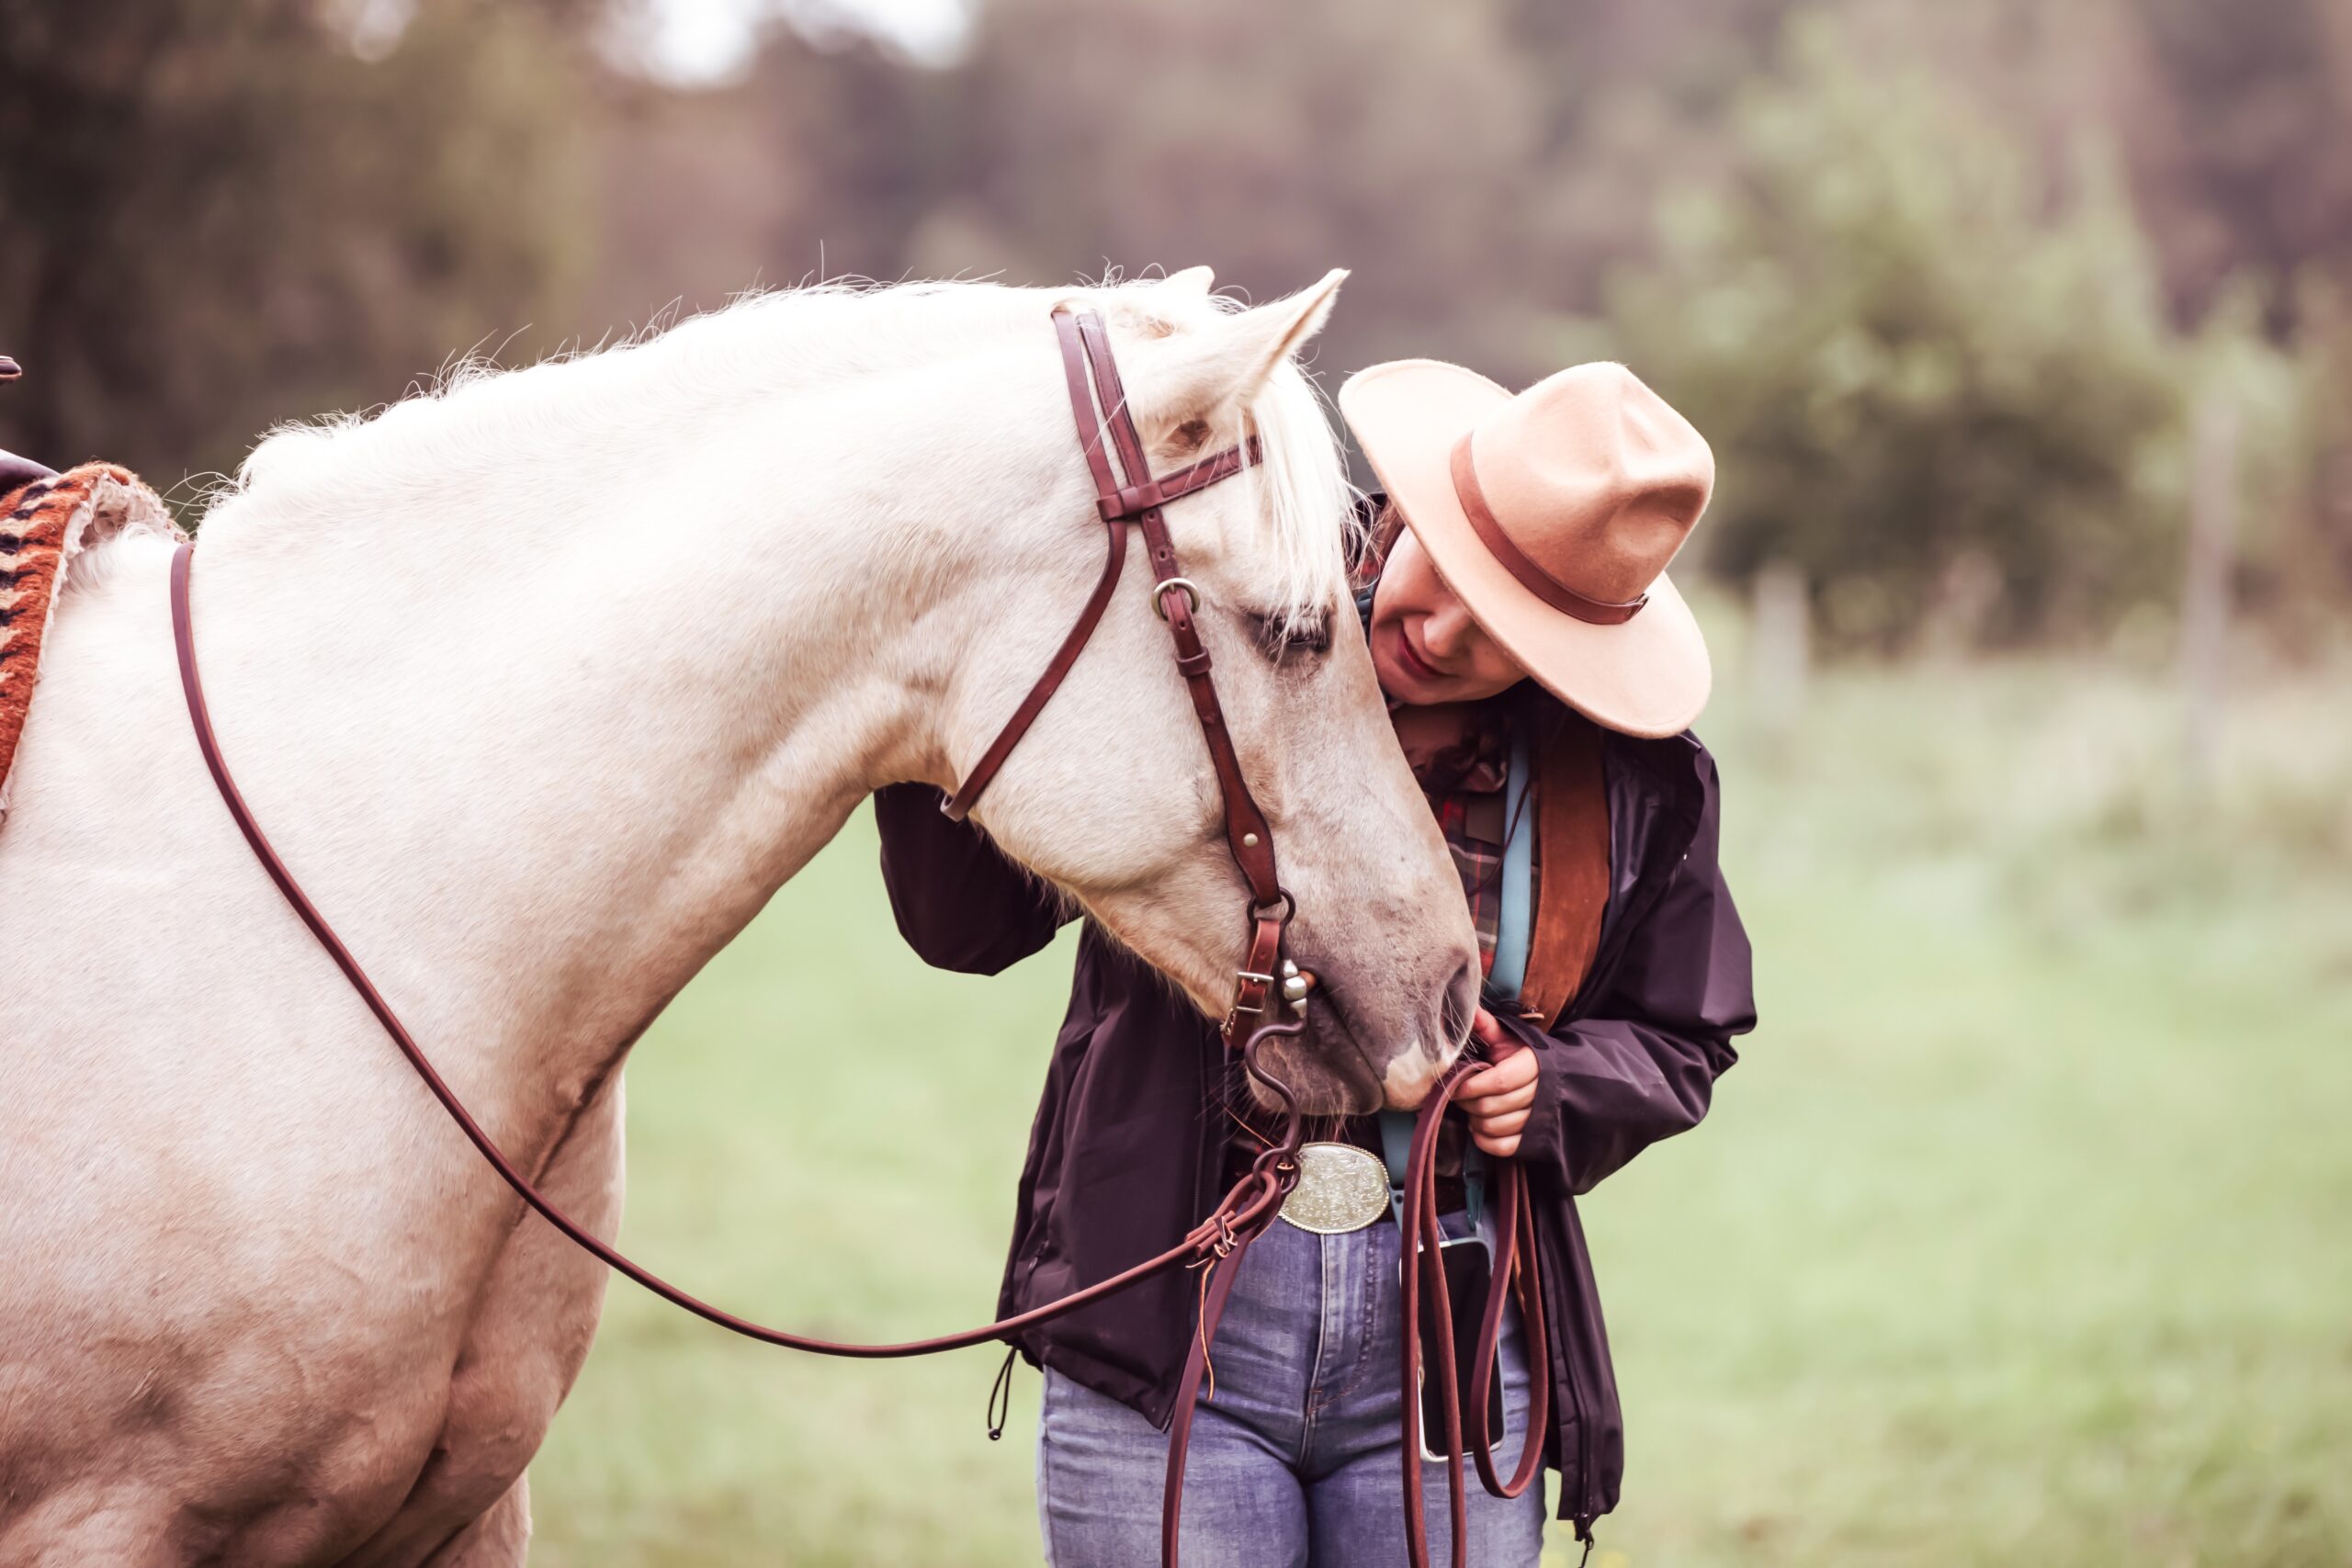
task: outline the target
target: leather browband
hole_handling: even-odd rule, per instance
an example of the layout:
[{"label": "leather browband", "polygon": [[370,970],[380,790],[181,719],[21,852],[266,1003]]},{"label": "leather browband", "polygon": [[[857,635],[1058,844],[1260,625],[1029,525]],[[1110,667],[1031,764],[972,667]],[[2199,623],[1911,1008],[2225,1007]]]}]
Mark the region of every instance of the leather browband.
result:
[{"label": "leather browband", "polygon": [[1623,624],[1630,619],[1648,603],[1647,592],[1630,602],[1613,603],[1593,599],[1559,581],[1520,549],[1506,534],[1487,501],[1475,471],[1470,435],[1465,434],[1452,449],[1450,467],[1456,495],[1475,533],[1501,565],[1524,587],[1548,605],[1583,622],[1603,626]]},{"label": "leather browband", "polygon": [[1136,519],[1146,511],[1201,491],[1261,460],[1261,440],[1254,433],[1241,445],[1228,448],[1162,478],[1119,489],[1114,495],[1098,497],[1097,509],[1106,523]]}]

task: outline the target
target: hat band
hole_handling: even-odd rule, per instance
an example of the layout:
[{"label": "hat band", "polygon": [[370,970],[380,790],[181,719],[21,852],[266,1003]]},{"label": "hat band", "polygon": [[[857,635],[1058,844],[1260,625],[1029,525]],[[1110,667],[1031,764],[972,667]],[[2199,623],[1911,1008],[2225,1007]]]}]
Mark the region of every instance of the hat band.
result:
[{"label": "hat band", "polygon": [[1520,549],[1501,528],[1478,483],[1472,458],[1470,435],[1465,434],[1453,449],[1451,458],[1452,478],[1458,499],[1475,533],[1498,561],[1527,590],[1554,609],[1592,625],[1620,625],[1631,619],[1649,600],[1646,592],[1629,602],[1614,603],[1593,599],[1560,582]]}]

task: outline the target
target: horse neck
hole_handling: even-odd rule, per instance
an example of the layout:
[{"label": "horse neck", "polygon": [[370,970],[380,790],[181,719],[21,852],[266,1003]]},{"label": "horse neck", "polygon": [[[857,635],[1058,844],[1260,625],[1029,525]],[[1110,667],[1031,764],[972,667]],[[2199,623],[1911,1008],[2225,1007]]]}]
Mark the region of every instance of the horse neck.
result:
[{"label": "horse neck", "polygon": [[946,777],[936,730],[960,655],[986,632],[1003,568],[988,547],[1040,513],[1068,438],[1049,423],[1031,445],[952,445],[949,422],[909,406],[906,387],[850,386],[787,411],[698,412],[691,427],[644,406],[600,423],[571,422],[460,478],[425,473],[346,486],[300,517],[243,515],[234,505],[205,527],[194,589],[199,647],[222,739],[249,798],[302,881],[430,1043],[498,1056],[469,1077],[506,1087],[523,1127],[559,1118],[677,990],[884,781]]}]

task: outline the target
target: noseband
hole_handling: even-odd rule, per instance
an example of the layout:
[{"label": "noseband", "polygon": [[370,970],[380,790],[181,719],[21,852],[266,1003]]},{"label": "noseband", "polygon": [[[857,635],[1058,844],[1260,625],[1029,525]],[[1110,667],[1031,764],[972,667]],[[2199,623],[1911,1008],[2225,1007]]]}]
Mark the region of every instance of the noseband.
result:
[{"label": "noseband", "polygon": [[[1129,522],[1140,527],[1154,574],[1154,608],[1167,623],[1221,789],[1227,841],[1247,887],[1250,944],[1222,1032],[1250,1075],[1283,1107],[1283,1134],[1180,1243],[1149,1260],[1043,1306],[961,1333],[892,1344],[838,1343],[758,1325],[671,1284],[591,1233],[546,1197],[470,1115],[269,842],[234,783],[210,721],[195,656],[190,602],[193,544],[180,544],[171,563],[170,597],[176,659],[196,740],[221,799],[264,870],[466,1138],[522,1201],[574,1244],[662,1299],[728,1330],[766,1344],[839,1358],[902,1359],[1001,1341],[1176,1269],[1203,1269],[1200,1318],[1178,1390],[1165,1478],[1162,1563],[1175,1568],[1185,1455],[1211,1345],[1247,1248],[1276,1218],[1296,1179],[1304,1122],[1292,1091],[1269,1069],[1270,1042],[1301,1034],[1304,1022],[1267,1016],[1295,901],[1279,885],[1270,827],[1249,790],[1211,679],[1211,660],[1196,627],[1197,590],[1182,577],[1161,508],[1239,472],[1259,457],[1256,437],[1158,479],[1151,479],[1100,314],[1061,308],[1053,313],[1072,404],[1109,543],[1105,567],[1080,616],[1039,679],[944,809],[956,819],[966,816],[1057,688],[1095,629],[1123,571]],[[1415,1568],[1426,1565],[1416,1391],[1422,1372],[1414,1325],[1426,1313],[1442,1346],[1453,1343],[1443,1269],[1433,1267],[1441,1239],[1434,1196],[1438,1121],[1457,1087],[1477,1066],[1465,1058],[1449,1069],[1419,1113],[1408,1178],[1403,1275],[1407,1316],[1403,1366],[1407,1431],[1403,1441],[1408,1552]],[[1498,1495],[1518,1496],[1541,1471],[1549,1383],[1531,1217],[1518,1165],[1499,1166],[1496,1279],[1520,1281],[1535,1393],[1518,1473],[1506,1484],[1496,1475],[1487,1434],[1476,1449],[1481,1481]],[[1446,1397],[1453,1562],[1462,1568],[1466,1551],[1460,1412],[1452,1358],[1439,1357],[1438,1378]],[[1496,1290],[1484,1321],[1470,1406],[1484,1415],[1504,1303]],[[1119,486],[1102,445],[1105,432],[1131,484]]]}]

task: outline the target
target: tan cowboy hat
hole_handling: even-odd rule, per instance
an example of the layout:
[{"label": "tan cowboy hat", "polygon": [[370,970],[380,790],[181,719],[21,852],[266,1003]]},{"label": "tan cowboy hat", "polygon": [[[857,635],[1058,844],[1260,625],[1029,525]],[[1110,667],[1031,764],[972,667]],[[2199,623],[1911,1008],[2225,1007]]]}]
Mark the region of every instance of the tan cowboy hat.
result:
[{"label": "tan cowboy hat", "polygon": [[1704,705],[1711,685],[1710,660],[1697,621],[1664,571],[1703,512],[1713,485],[1713,462],[1709,446],[1688,421],[1621,364],[1591,363],[1559,372],[1516,395],[1476,372],[1440,361],[1408,360],[1367,367],[1342,385],[1338,404],[1380,479],[1440,574],[1477,623],[1548,691],[1606,728],[1642,737],[1669,736],[1688,728]]}]

